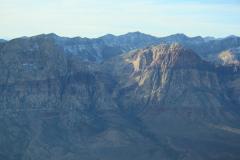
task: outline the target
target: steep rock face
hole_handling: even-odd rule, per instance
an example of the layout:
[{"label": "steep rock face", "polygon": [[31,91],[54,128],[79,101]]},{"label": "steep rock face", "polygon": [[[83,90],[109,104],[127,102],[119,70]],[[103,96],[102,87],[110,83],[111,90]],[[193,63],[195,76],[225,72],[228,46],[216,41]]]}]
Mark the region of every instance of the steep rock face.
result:
[{"label": "steep rock face", "polygon": [[[81,61],[72,60],[66,61],[67,57],[59,53],[55,55],[50,55],[56,57],[55,61],[47,60],[51,65],[45,65],[43,69],[35,68],[34,73],[27,71],[20,72],[16,75],[16,69],[21,69],[21,56],[16,57],[20,62],[13,66],[8,63],[4,63],[10,68],[5,71],[5,66],[1,67],[1,73],[7,75],[1,76],[0,93],[0,126],[1,130],[0,135],[0,158],[12,160],[19,159],[54,159],[94,159],[105,156],[108,148],[114,147],[129,146],[133,145],[130,143],[131,136],[125,138],[127,133],[133,133],[134,137],[139,137],[139,142],[144,141],[143,136],[134,130],[130,128],[128,132],[123,132],[121,128],[113,122],[113,118],[119,123],[126,125],[126,120],[116,115],[117,109],[116,103],[111,98],[111,91],[114,86],[114,80],[105,74],[100,73],[94,65],[86,64]],[[34,65],[36,60],[41,64],[45,62],[45,60],[34,58]],[[3,61],[6,62],[10,55],[5,55]],[[95,148],[99,148],[98,153],[89,155],[94,152]],[[29,56],[26,60],[32,60]],[[108,156],[114,153],[112,150]],[[58,59],[58,56],[63,58]]]},{"label": "steep rock face", "polygon": [[[131,110],[137,112],[141,112],[150,108],[162,110],[170,110],[176,113],[179,109],[183,113],[195,111],[192,113],[211,117],[212,113],[218,115],[226,105],[232,105],[229,97],[220,83],[221,82],[215,68],[215,66],[200,59],[201,58],[192,51],[185,48],[178,44],[173,44],[171,45],[161,45],[141,50],[134,51],[129,54],[122,57],[122,62],[115,62],[118,69],[120,69],[119,73],[121,81],[121,87],[117,96],[122,98],[122,106],[126,107],[127,110]],[[122,71],[126,73],[125,75],[121,75]]]},{"label": "steep rock face", "polygon": [[[105,96],[108,92],[114,83],[110,77],[108,82],[102,84],[102,80],[107,81],[106,74],[103,74],[98,68],[95,63],[86,62],[81,58],[75,55],[68,54],[58,45],[63,39],[59,39],[59,37],[55,35],[41,35],[41,36],[23,39],[15,39],[3,46],[0,51],[0,70],[1,74],[0,81],[1,90],[0,91],[2,103],[1,108],[20,108],[24,106],[31,107],[43,108],[53,107],[59,103],[65,102],[67,104],[76,103],[72,105],[81,106],[86,103],[97,100],[91,100],[88,98],[93,98],[95,93],[99,90],[99,94]],[[101,96],[98,97],[103,100],[106,98],[100,98]],[[64,96],[70,96],[67,98]],[[12,101],[14,103],[10,105]]]}]

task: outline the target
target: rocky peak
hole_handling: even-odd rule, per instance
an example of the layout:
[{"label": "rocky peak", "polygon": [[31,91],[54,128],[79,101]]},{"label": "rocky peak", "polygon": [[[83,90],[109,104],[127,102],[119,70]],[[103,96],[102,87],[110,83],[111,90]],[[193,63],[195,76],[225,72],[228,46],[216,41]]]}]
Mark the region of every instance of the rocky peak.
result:
[{"label": "rocky peak", "polygon": [[101,37],[98,38],[100,39],[107,40],[111,40],[115,38],[116,38],[116,36],[112,34],[107,34]]},{"label": "rocky peak", "polygon": [[177,42],[181,42],[186,41],[190,39],[190,37],[186,36],[187,35],[180,33],[176,33],[178,34],[174,34],[166,37],[160,38],[162,41],[172,43]]},{"label": "rocky peak", "polygon": [[54,38],[61,37],[54,33],[49,33],[47,34],[42,34],[31,37],[34,38]]},{"label": "rocky peak", "polygon": [[151,36],[146,34],[145,34],[138,31],[134,32],[130,32],[124,35],[121,36],[129,36],[133,37],[138,36]]},{"label": "rocky peak", "polygon": [[156,65],[160,65],[162,67],[160,68],[179,67],[193,67],[197,65],[202,62],[202,61],[199,56],[194,53],[190,50],[186,49],[181,45],[177,43],[174,43],[170,45],[165,44],[161,44],[157,46],[152,47],[136,51],[132,56],[132,60],[130,60],[132,63],[134,67],[135,71],[136,71],[147,68],[148,67],[152,67]]},{"label": "rocky peak", "polygon": [[178,34],[174,34],[168,37],[172,37],[178,39],[188,39],[189,37],[182,33],[176,33]]},{"label": "rocky peak", "polygon": [[30,38],[31,40],[44,41],[51,41],[55,43],[55,44],[62,45],[67,42],[67,41],[71,39],[72,38],[63,37],[56,35],[58,34],[52,33],[48,33],[50,34],[43,34],[31,37]]}]

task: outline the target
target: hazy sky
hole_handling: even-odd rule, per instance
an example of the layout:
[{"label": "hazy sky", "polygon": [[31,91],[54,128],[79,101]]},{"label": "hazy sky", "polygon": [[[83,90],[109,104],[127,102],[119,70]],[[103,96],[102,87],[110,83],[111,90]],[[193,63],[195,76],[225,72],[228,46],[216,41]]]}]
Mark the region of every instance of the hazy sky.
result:
[{"label": "hazy sky", "polygon": [[23,36],[29,36],[44,33],[49,33],[53,32],[62,36],[68,36],[97,37],[109,33],[118,35],[128,32],[139,31],[158,36],[163,36],[176,33],[184,33],[190,36],[202,35],[203,36],[209,35],[210,36],[222,37],[233,34],[240,36],[240,0],[0,0],[0,38],[13,38]]}]

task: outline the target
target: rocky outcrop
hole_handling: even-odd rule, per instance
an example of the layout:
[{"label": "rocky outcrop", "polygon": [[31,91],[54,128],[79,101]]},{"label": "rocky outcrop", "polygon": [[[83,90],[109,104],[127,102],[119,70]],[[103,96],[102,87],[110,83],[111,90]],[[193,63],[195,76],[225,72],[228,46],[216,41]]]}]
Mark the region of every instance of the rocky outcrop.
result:
[{"label": "rocky outcrop", "polygon": [[223,64],[224,65],[240,65],[240,48],[232,48],[234,49],[230,49],[222,52],[218,55],[219,62]]}]

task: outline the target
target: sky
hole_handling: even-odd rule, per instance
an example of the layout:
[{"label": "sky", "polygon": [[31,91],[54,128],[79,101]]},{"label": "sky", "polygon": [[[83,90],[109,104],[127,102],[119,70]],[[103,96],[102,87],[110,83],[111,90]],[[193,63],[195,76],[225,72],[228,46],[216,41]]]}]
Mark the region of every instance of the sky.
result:
[{"label": "sky", "polygon": [[229,35],[235,35],[240,36],[240,0],[0,0],[0,38],[9,39],[24,36],[31,36],[46,33],[55,33],[61,36],[73,37],[77,36],[94,38],[110,33],[117,35],[123,34],[130,32],[138,31],[157,36],[164,36],[177,33],[183,33],[189,36],[206,36],[225,37]]}]

